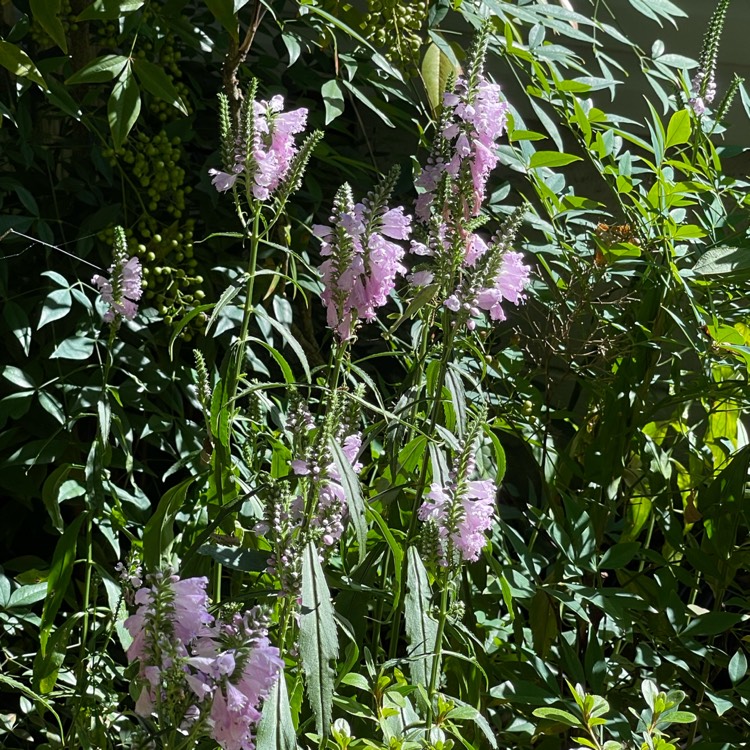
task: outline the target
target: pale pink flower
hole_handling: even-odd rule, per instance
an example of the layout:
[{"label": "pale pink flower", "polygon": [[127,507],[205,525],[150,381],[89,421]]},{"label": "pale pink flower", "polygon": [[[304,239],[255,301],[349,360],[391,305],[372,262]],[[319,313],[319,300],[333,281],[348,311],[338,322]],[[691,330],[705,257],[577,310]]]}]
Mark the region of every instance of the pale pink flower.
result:
[{"label": "pale pink flower", "polygon": [[110,276],[109,280],[97,274],[93,276],[92,283],[99,288],[101,299],[108,304],[109,308],[104,317],[105,322],[112,322],[117,314],[129,320],[134,318],[138,309],[138,303],[142,295],[142,268],[139,259],[134,256],[121,264],[116,260],[109,269]]}]

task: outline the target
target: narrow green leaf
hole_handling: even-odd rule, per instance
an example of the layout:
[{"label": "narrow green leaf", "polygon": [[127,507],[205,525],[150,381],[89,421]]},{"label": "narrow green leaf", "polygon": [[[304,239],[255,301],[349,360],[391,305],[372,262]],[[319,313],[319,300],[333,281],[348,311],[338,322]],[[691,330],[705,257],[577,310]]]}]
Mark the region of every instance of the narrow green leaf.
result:
[{"label": "narrow green leaf", "polygon": [[691,119],[689,111],[685,108],[674,113],[670,119],[667,130],[665,145],[665,149],[689,142],[691,134]]},{"label": "narrow green leaf", "polygon": [[37,21],[62,51],[67,55],[67,42],[63,25],[60,19],[61,4],[61,0],[30,0],[30,8],[33,19]]},{"label": "narrow green leaf", "polygon": [[438,632],[438,622],[430,615],[432,594],[427,572],[415,546],[411,546],[407,551],[407,591],[404,603],[404,614],[406,635],[409,646],[408,653],[412,682],[427,687],[430,683]]},{"label": "narrow green leaf", "polygon": [[349,517],[354,527],[358,545],[359,557],[359,565],[364,562],[367,550],[367,536],[368,530],[366,518],[366,504],[361,492],[359,480],[339,443],[331,437],[329,444],[336,467],[341,478],[341,482],[347,502]]},{"label": "narrow green leaf", "polygon": [[390,127],[396,127],[393,123],[374,101],[367,96],[358,88],[347,80],[342,79],[342,83],[354,96],[372,111],[386,124]]},{"label": "narrow green leaf", "polygon": [[300,622],[300,655],[308,689],[308,694],[315,717],[316,733],[321,736],[327,736],[330,728],[334,687],[334,671],[330,663],[338,657],[339,649],[335,618],[328,588],[315,545],[310,541],[303,551],[302,568],[302,584]]},{"label": "narrow green leaf", "polygon": [[47,584],[47,593],[44,604],[40,625],[40,642],[42,654],[46,653],[46,645],[54,623],[55,618],[67,592],[75,561],[75,555],[79,531],[85,516],[80,514],[67,528],[58,541],[53,557]]},{"label": "narrow green leaf", "polygon": [[239,39],[239,23],[234,11],[234,4],[233,0],[205,0],[205,4],[214,16],[230,34],[235,41]]},{"label": "narrow green leaf", "polygon": [[257,728],[257,735],[255,741],[256,750],[293,750],[297,749],[296,736],[287,689],[285,677],[282,672],[264,703],[262,716]]},{"label": "narrow green leaf", "polygon": [[180,111],[183,115],[188,116],[188,111],[184,102],[166,73],[162,67],[144,59],[136,58],[133,63],[135,73],[144,89],[154,96],[165,101]]},{"label": "narrow green leaf", "polygon": [[124,142],[140,114],[141,104],[140,90],[132,71],[132,66],[128,65],[115,84],[108,102],[108,120],[115,147],[119,148]]},{"label": "narrow green leaf", "polygon": [[484,433],[491,439],[495,453],[497,472],[495,478],[495,483],[499,486],[501,482],[502,482],[506,472],[506,455],[501,443],[490,426],[486,424],[482,426]]},{"label": "narrow green leaf", "polygon": [[258,316],[263,318],[280,334],[284,341],[294,352],[303,368],[308,382],[311,382],[311,374],[305,353],[298,341],[291,333],[287,327],[272,317],[261,307],[256,307],[255,312]]},{"label": "narrow green leaf", "polygon": [[557,636],[559,631],[556,613],[551,597],[544,591],[540,589],[536,593],[531,602],[529,613],[529,617],[534,647],[541,658],[545,658]]},{"label": "narrow green leaf", "polygon": [[13,74],[20,77],[26,77],[47,91],[47,84],[39,71],[29,56],[17,46],[0,39],[0,65],[4,67]]},{"label": "narrow green leaf", "polygon": [[387,543],[394,560],[394,593],[393,608],[399,607],[400,597],[402,574],[403,548],[396,539],[388,525],[379,513],[370,507],[367,511],[369,515],[375,522]]},{"label": "narrow green leaf", "polygon": [[197,306],[184,315],[173,327],[168,346],[168,351],[170,359],[173,359],[173,354],[174,344],[179,335],[192,319],[200,314],[209,310],[215,307],[215,303],[209,303]]},{"label": "narrow green leaf", "polygon": [[45,651],[40,649],[35,656],[33,663],[33,685],[42,694],[49,694],[54,688],[56,683],[59,670],[63,663],[72,630],[77,621],[83,617],[83,613],[75,611],[52,635],[47,642]]},{"label": "narrow green leaf", "polygon": [[694,713],[686,711],[673,711],[662,714],[658,720],[657,725],[667,726],[673,723],[682,723],[684,724],[696,722],[697,717]]},{"label": "narrow green leaf", "polygon": [[64,82],[67,84],[98,83],[111,81],[119,77],[123,71],[128,62],[128,58],[122,55],[110,55],[112,54],[99,57],[90,62],[71,76]]},{"label": "narrow green leaf", "polygon": [[573,162],[581,160],[581,157],[565,153],[554,151],[537,151],[531,157],[529,164],[530,169],[546,167],[551,168],[564,166]]},{"label": "narrow green leaf", "polygon": [[0,683],[5,684],[28,697],[33,701],[37,701],[47,710],[49,710],[56,719],[63,745],[65,744],[65,733],[59,716],[50,703],[40,695],[35,692],[22,683],[11,677],[0,673]]},{"label": "narrow green leaf", "polygon": [[154,513],[146,524],[143,535],[143,549],[144,561],[147,571],[156,571],[160,566],[162,556],[167,554],[174,539],[173,523],[175,518],[185,501],[186,493],[195,478],[189,477],[175,487],[168,490],[162,497]]},{"label": "narrow green leaf", "polygon": [[551,707],[542,707],[534,710],[532,715],[542,718],[562,723],[572,727],[576,727],[581,725],[581,722],[571,713],[563,710]]}]

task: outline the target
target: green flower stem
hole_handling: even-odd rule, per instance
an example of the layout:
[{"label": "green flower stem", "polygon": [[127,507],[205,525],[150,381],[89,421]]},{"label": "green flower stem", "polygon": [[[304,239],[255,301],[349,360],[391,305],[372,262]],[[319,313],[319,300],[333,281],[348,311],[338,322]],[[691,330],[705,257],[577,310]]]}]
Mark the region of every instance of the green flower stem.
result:
[{"label": "green flower stem", "polygon": [[436,637],[428,694],[427,725],[427,729],[428,737],[432,725],[433,715],[433,701],[436,693],[442,655],[442,643],[447,617],[449,592],[450,588],[448,581],[444,579],[440,581],[441,585],[441,590],[440,605],[438,617],[438,627]]},{"label": "green flower stem", "polygon": [[[429,425],[426,431],[427,436],[434,434],[438,419],[442,400],[442,392],[449,363],[452,354],[455,331],[452,325],[452,317],[448,311],[444,309],[442,319],[442,330],[447,332],[439,368],[434,397],[430,414]],[[429,462],[426,455],[422,463],[420,475],[412,505],[412,511],[404,547],[408,548],[416,535],[419,508],[421,504],[426,484]],[[406,583],[408,570],[408,559],[405,554],[402,563],[401,588],[398,607],[393,614],[393,621],[389,653],[390,658],[396,657],[398,643],[398,634],[400,630],[404,604]]]}]

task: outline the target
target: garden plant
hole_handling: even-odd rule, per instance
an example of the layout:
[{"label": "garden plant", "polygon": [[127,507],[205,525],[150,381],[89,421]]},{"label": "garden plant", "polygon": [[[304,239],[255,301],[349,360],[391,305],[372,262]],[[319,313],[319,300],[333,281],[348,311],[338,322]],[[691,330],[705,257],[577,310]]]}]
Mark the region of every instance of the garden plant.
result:
[{"label": "garden plant", "polygon": [[[0,748],[349,749],[727,750],[750,746],[748,472],[750,213],[744,144],[731,125],[750,117],[750,98],[741,77],[721,78],[722,34],[736,9],[730,0],[710,0],[712,15],[692,58],[670,50],[671,30],[691,23],[687,0],[57,0],[8,0],[0,6],[0,292],[2,296],[0,386]],[[647,50],[626,31],[636,23],[659,37]],[[622,111],[623,92],[646,91],[641,103]]]}]

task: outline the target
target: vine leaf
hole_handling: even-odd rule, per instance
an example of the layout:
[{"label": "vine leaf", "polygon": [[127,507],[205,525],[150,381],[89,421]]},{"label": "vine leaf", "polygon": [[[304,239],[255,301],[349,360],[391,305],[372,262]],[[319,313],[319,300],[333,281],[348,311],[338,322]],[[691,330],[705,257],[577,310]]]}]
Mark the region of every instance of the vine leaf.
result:
[{"label": "vine leaf", "polygon": [[300,621],[300,655],[307,682],[308,694],[315,715],[317,735],[327,736],[331,721],[334,686],[334,672],[330,662],[338,657],[339,649],[334,611],[330,599],[330,595],[316,547],[309,541],[303,552],[302,567],[302,599]]}]

